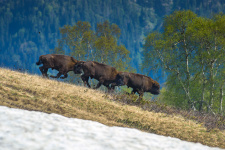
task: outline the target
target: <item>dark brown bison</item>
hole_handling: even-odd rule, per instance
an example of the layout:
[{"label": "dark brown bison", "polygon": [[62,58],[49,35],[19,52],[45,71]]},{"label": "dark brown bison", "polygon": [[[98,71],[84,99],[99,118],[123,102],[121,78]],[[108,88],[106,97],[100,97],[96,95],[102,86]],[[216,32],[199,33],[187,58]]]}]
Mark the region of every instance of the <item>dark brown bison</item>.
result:
[{"label": "dark brown bison", "polygon": [[[143,97],[144,92],[150,92],[151,94],[158,95],[160,92],[160,87],[159,83],[155,81],[151,78],[147,76],[135,73],[123,72],[119,72],[118,74],[119,78],[122,78],[123,80],[124,85],[128,85],[126,86],[133,88],[132,92],[131,93],[133,94],[137,92],[139,95],[139,99],[142,99]],[[112,84],[113,89],[115,85],[116,84]]]},{"label": "dark brown bison", "polygon": [[[51,75],[50,77],[55,78],[59,78],[63,79],[68,77],[68,74],[66,74],[70,71],[73,71],[75,65],[77,64],[78,60],[77,60],[70,56],[55,54],[48,54],[46,55],[41,55],[38,62],[36,62],[36,65],[40,65],[43,64],[43,66],[39,67],[39,68],[42,73],[43,77],[47,77],[48,78],[47,72],[49,68],[54,69],[58,71],[60,72],[55,76]],[[65,75],[61,77],[60,77],[61,75]]]},{"label": "dark brown bison", "polygon": [[77,63],[74,68],[74,72],[75,74],[79,74],[83,73],[81,76],[82,81],[83,81],[85,86],[91,87],[88,81],[90,76],[91,80],[93,78],[99,81],[97,85],[94,89],[95,89],[99,88],[102,84],[108,88],[108,90],[111,90],[111,87],[109,86],[112,82],[115,86],[119,86],[123,84],[123,83],[122,79],[117,76],[118,72],[114,67],[108,66],[108,65],[93,61],[89,61],[85,62],[83,61],[81,61]]}]

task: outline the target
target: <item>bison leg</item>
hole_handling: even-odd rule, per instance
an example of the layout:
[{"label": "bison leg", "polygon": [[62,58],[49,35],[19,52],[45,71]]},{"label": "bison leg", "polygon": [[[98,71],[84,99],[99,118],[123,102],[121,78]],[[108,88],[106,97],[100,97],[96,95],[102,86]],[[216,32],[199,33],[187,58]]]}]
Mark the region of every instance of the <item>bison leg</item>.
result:
[{"label": "bison leg", "polygon": [[115,87],[113,87],[111,86],[110,88],[109,84],[107,84],[103,83],[103,85],[107,87],[108,91],[108,93],[112,93],[113,92]]},{"label": "bison leg", "polygon": [[133,89],[131,93],[132,94],[136,94],[134,93],[139,92],[135,89]]},{"label": "bison leg", "polygon": [[95,89],[97,89],[103,84],[99,82],[96,87],[92,88]]},{"label": "bison leg", "polygon": [[110,86],[112,87],[108,87],[108,92],[110,93],[114,92],[115,88],[115,86]]},{"label": "bison leg", "polygon": [[47,77],[48,79],[47,70],[48,72],[48,68],[44,68],[44,66],[39,67],[40,70],[43,76],[43,77]]},{"label": "bison leg", "polygon": [[99,80],[99,82],[95,88],[94,86],[94,89],[98,89],[103,83],[104,81],[103,80]]},{"label": "bison leg", "polygon": [[54,78],[58,78],[63,74],[60,72],[56,75],[58,76],[54,76],[52,75],[49,77]]},{"label": "bison leg", "polygon": [[47,79],[48,77],[47,73],[48,69],[49,68],[45,68],[44,71],[44,75]]},{"label": "bison leg", "polygon": [[39,68],[39,69],[44,77],[44,67],[42,66],[40,67]]},{"label": "bison leg", "polygon": [[100,78],[98,83],[96,87],[93,89],[98,89],[102,84],[105,85],[110,85],[106,82],[105,82],[103,78]]},{"label": "bison leg", "polygon": [[142,91],[137,91],[139,95],[139,98],[136,100],[139,104],[140,102],[143,98],[144,92]]},{"label": "bison leg", "polygon": [[111,83],[111,89],[115,89],[116,84],[115,83]]},{"label": "bison leg", "polygon": [[81,78],[84,84],[85,87],[86,85],[90,88],[91,87],[88,81],[89,77],[90,76],[87,77],[83,75],[82,74]]}]

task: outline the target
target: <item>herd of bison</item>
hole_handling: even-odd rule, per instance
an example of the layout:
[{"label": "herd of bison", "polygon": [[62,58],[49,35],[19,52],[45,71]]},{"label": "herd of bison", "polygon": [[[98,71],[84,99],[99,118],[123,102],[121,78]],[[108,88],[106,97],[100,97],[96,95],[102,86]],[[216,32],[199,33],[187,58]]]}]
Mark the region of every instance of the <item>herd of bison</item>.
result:
[{"label": "herd of bison", "polygon": [[139,99],[142,99],[144,92],[150,92],[151,94],[158,95],[160,92],[160,86],[158,82],[147,76],[139,74],[127,72],[121,72],[117,71],[114,67],[101,63],[93,61],[79,61],[70,56],[55,54],[49,54],[45,55],[41,55],[39,58],[38,62],[35,64],[39,65],[43,64],[43,66],[39,67],[40,70],[43,76],[48,78],[48,76],[47,72],[49,68],[59,71],[59,73],[55,76],[51,75],[50,77],[55,78],[59,78],[63,79],[68,77],[68,72],[73,70],[75,74],[82,74],[81,78],[85,86],[91,87],[88,81],[90,76],[91,80],[93,78],[99,81],[97,85],[97,86],[93,88],[95,89],[99,88],[102,84],[107,87],[109,91],[114,90],[115,86],[119,86],[126,85],[132,88],[132,94],[136,93],[136,91],[139,95]]}]

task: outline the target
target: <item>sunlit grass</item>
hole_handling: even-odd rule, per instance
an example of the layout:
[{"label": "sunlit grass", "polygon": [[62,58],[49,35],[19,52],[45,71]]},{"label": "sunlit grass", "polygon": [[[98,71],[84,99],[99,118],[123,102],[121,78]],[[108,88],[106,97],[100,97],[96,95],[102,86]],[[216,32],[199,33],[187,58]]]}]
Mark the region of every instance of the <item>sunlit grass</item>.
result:
[{"label": "sunlit grass", "polygon": [[83,87],[56,81],[56,80],[45,79],[39,76],[26,74],[5,69],[0,69],[0,105],[16,108],[19,108],[29,110],[34,110],[49,113],[55,113],[63,115],[67,117],[86,119],[96,121],[111,126],[118,126],[136,128],[146,132],[156,133],[156,134],[180,138],[180,139],[188,141],[197,142],[207,145],[225,148],[225,132],[217,129],[208,131],[203,125],[193,120],[188,120],[180,115],[171,115],[164,113],[158,113],[151,111],[144,110],[140,107],[128,105],[120,102],[115,101],[114,97],[104,92]]}]

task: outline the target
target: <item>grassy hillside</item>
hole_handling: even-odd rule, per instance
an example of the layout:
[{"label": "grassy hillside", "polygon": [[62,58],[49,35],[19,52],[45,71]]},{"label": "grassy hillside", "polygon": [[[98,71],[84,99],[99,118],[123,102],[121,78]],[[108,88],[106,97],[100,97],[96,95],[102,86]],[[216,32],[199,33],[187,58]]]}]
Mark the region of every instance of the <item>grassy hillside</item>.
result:
[{"label": "grassy hillside", "polygon": [[114,101],[111,96],[103,92],[90,89],[87,88],[64,83],[53,80],[45,79],[39,76],[26,74],[0,68],[0,105],[16,108],[39,111],[49,113],[57,113],[69,117],[85,119],[96,121],[111,126],[134,127],[143,131],[167,136],[176,137],[186,141],[197,142],[210,146],[225,148],[225,131],[216,129],[208,131],[203,125],[198,123],[195,121],[186,119],[181,116],[175,115],[170,115],[163,113],[158,113],[146,111],[136,106],[125,105]]}]

